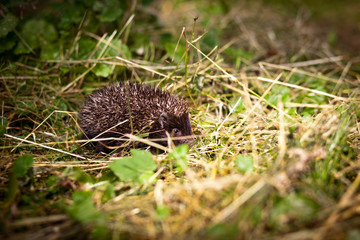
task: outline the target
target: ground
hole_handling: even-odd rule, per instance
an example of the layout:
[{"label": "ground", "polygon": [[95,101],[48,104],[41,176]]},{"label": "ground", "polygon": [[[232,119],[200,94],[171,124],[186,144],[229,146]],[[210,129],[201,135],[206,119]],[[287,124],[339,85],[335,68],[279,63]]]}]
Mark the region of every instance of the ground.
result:
[{"label": "ground", "polygon": [[[162,1],[137,2],[99,1],[78,1],[72,5],[64,1],[49,1],[45,3],[9,3],[1,5],[0,39],[1,43],[1,129],[0,218],[2,239],[89,239],[269,239],[360,239],[359,222],[360,147],[359,102],[360,58],[359,29],[360,4],[350,1],[286,1],[216,1],[205,4],[201,1]],[[82,137],[78,113],[88,94],[101,87],[122,80],[141,82],[162,88],[184,98],[189,104],[191,123],[197,143],[190,148],[185,145],[167,148],[163,154],[153,154],[146,149],[124,150],[111,155],[99,155]],[[153,144],[144,138],[145,144]]]}]

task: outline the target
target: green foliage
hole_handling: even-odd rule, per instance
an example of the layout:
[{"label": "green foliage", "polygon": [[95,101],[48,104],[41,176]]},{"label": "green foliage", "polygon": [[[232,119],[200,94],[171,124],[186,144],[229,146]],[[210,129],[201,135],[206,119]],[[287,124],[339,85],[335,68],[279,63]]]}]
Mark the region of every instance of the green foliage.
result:
[{"label": "green foliage", "polygon": [[328,154],[325,160],[317,164],[317,171],[314,172],[315,179],[322,179],[324,183],[327,183],[333,181],[333,179],[329,172],[338,170],[342,164],[341,159],[351,158],[355,158],[355,154],[351,150],[349,153],[350,148],[348,142],[349,144],[349,140],[347,137],[352,126],[356,124],[356,119],[353,113],[357,111],[357,106],[352,104],[351,107],[340,106],[337,110],[340,112],[340,122],[337,124],[336,129],[333,133],[329,138],[331,142],[328,147]]},{"label": "green foliage", "polygon": [[84,59],[89,58],[96,46],[96,42],[94,40],[87,38],[82,38],[77,42],[78,50],[75,57],[78,59]]},{"label": "green foliage", "polygon": [[19,116],[27,116],[31,114],[32,112],[36,112],[37,108],[34,101],[28,100],[25,100],[17,102],[17,106],[16,111]]},{"label": "green foliage", "polygon": [[98,225],[103,225],[106,218],[105,215],[100,212],[96,209],[92,199],[92,192],[86,191],[75,191],[72,197],[73,203],[73,205],[65,207],[69,215],[76,220],[84,224],[94,223]]},{"label": "green foliage", "polygon": [[287,228],[290,221],[293,224],[298,224],[309,221],[313,220],[317,214],[318,204],[311,199],[300,194],[290,194],[286,196],[279,198],[275,203],[273,207],[270,212],[270,225],[275,228],[282,229]]},{"label": "green foliage", "polygon": [[237,237],[239,233],[238,227],[232,224],[216,224],[216,225],[210,228],[206,233],[207,238],[212,239],[237,239]]},{"label": "green foliage", "polygon": [[21,177],[25,176],[29,168],[32,166],[33,162],[33,156],[29,154],[25,154],[17,158],[13,166],[13,171],[14,173],[17,177]]},{"label": "green foliage", "polygon": [[12,170],[13,170],[11,174],[10,175],[7,189],[6,193],[6,197],[5,201],[0,203],[0,207],[2,207],[6,208],[10,206],[12,204],[16,197],[19,189],[19,182],[18,178],[21,178],[27,175],[28,169],[32,166],[33,162],[33,156],[29,154],[25,154],[17,158],[13,165]]},{"label": "green foliage", "polygon": [[[78,55],[79,59],[86,58],[92,56],[93,59],[97,59],[117,56],[120,55],[127,59],[131,59],[131,53],[128,47],[124,44],[118,39],[112,39],[107,45],[108,38],[103,39],[105,42],[100,43],[98,49],[94,52],[93,52],[96,47],[96,42],[92,40],[88,39],[84,39],[79,41],[79,51]],[[108,64],[102,63],[97,63],[95,67],[91,70],[94,72],[96,76],[103,77],[109,77],[114,71],[114,66]]]},{"label": "green foliage", "polygon": [[[167,1],[165,5],[147,8],[143,3],[149,4],[150,0],[136,2],[108,0],[50,1],[40,7],[34,3],[37,11],[31,11],[23,0],[3,2],[3,15],[0,21],[0,38],[2,94],[4,107],[0,119],[1,150],[4,164],[1,178],[4,182],[0,197],[5,223],[0,230],[23,236],[34,228],[21,225],[28,219],[53,215],[62,217],[64,211],[85,227],[80,229],[69,226],[72,231],[80,231],[93,239],[110,239],[153,238],[179,234],[179,238],[204,235],[204,239],[278,238],[292,232],[315,231],[311,226],[323,227],[328,217],[336,213],[336,223],[351,230],[356,216],[356,202],[349,200],[345,211],[338,211],[340,201],[354,184],[357,175],[358,135],[356,124],[360,116],[356,81],[360,65],[354,60],[347,66],[345,58],[331,62],[324,58],[317,64],[295,68],[289,67],[295,62],[313,60],[324,54],[300,45],[300,53],[288,53],[288,45],[282,43],[282,35],[275,29],[260,29],[261,35],[255,34],[251,14],[235,21],[232,14],[242,9],[234,3],[222,0],[200,5],[199,16],[194,32],[197,47],[205,54],[219,46],[209,57],[219,65],[221,69],[193,48],[189,47],[187,79],[182,65],[176,68],[177,63],[185,63],[185,42],[184,37],[177,43],[182,26],[186,27],[187,40],[191,38],[191,19],[182,13],[180,21],[175,22],[175,14],[169,18],[171,26],[162,18],[168,15],[153,11],[176,11],[192,5],[184,0]],[[166,156],[160,154],[159,161],[174,163],[175,168],[159,168],[159,185],[151,184],[158,166],[149,152],[131,149],[132,155],[107,163],[105,157],[96,162],[77,159],[70,155],[23,143],[11,152],[17,141],[3,136],[4,132],[23,138],[32,132],[28,139],[96,160],[99,155],[75,142],[80,138],[78,111],[86,96],[99,87],[115,81],[129,79],[167,87],[194,104],[190,108],[194,134],[199,135],[199,142],[189,155],[188,145],[177,146]],[[259,76],[273,79],[281,73],[281,80],[300,87],[285,86],[276,83],[264,97],[268,103],[258,100],[270,84],[255,79]],[[279,126],[285,128],[286,155],[279,159]],[[12,154],[17,154],[24,149],[37,157],[40,164],[33,168],[33,155],[24,155],[15,160],[12,168],[7,167],[14,159]],[[146,67],[113,64],[115,56],[126,58]],[[40,222],[33,224],[40,231],[63,224],[57,221]],[[348,98],[346,101],[339,101],[301,88],[312,89]],[[330,31],[323,45],[331,53],[326,44],[336,45],[340,38]],[[278,119],[279,113],[274,107],[280,102],[284,103],[284,124]],[[243,88],[223,72],[223,70],[245,83],[249,89]],[[305,160],[304,169],[293,168],[293,159]],[[343,234],[349,239],[358,239],[359,231],[353,230]],[[289,30],[286,35],[294,48],[301,39],[293,40]],[[134,13],[135,17],[124,30],[125,24]],[[255,169],[252,154],[256,154],[257,164]],[[282,183],[279,173],[288,176]],[[244,103],[244,97],[249,97],[250,105]],[[189,156],[196,161],[189,166]],[[276,54],[269,57],[272,47]],[[269,11],[263,11],[265,20]],[[325,105],[312,107],[306,104]],[[59,114],[56,110],[70,112]],[[190,167],[188,175],[183,173]],[[234,25],[240,31],[233,31]]]},{"label": "green foliage", "polygon": [[143,184],[148,183],[153,174],[153,171],[157,168],[156,164],[153,159],[151,154],[149,152],[142,150],[131,149],[132,157],[125,157],[117,159],[112,162],[108,163],[110,168],[115,174],[117,176],[123,181],[128,182],[132,182],[138,184]]},{"label": "green foliage", "polygon": [[94,2],[94,0],[85,1],[81,0],[82,1],[70,2],[69,1],[53,2],[51,4],[51,10],[47,9],[43,12],[42,11],[43,15],[47,16],[48,14],[55,13],[59,14],[61,16],[60,18],[56,17],[49,17],[58,24],[58,28],[63,31],[62,35],[66,35],[69,34],[64,32],[68,30],[71,34],[71,28],[79,25],[85,16],[89,16],[90,20],[92,15],[89,10]]},{"label": "green foliage", "polygon": [[185,57],[185,43],[177,45],[173,42],[166,42],[165,45],[165,49],[168,55],[171,59],[173,58],[175,63],[180,63],[178,62],[182,61],[180,62],[185,61],[184,55]]},{"label": "green foliage", "polygon": [[108,236],[109,234],[108,227],[99,225],[94,227],[93,227],[91,231],[91,239],[95,240],[100,239],[98,240],[108,239],[112,239]]},{"label": "green foliage", "polygon": [[20,34],[24,42],[19,42],[17,46],[14,51],[15,54],[20,54],[29,53],[35,49],[45,46],[49,45],[52,41],[56,39],[58,34],[54,26],[43,19],[31,19],[25,23]]},{"label": "green foliage", "polygon": [[115,197],[115,190],[113,185],[109,183],[108,184],[107,182],[106,187],[102,196],[102,201],[105,202],[110,200]]},{"label": "green foliage", "polygon": [[96,75],[97,76],[104,77],[108,77],[111,73],[112,75],[113,69],[114,68],[106,64],[98,64],[94,67],[93,71]]},{"label": "green foliage", "polygon": [[0,38],[6,37],[8,33],[14,30],[18,22],[18,20],[15,16],[11,14],[7,14],[5,18],[1,20],[0,21]]},{"label": "green foliage", "polygon": [[280,85],[276,85],[271,89],[271,93],[267,94],[265,98],[268,102],[275,106],[277,106],[279,101],[283,102],[284,103],[291,99],[291,93],[289,88]]},{"label": "green foliage", "polygon": [[[71,49],[74,43],[73,39],[79,30],[80,25],[82,30],[96,33],[101,26],[111,26],[114,31],[122,20],[123,14],[128,9],[128,3],[120,1],[114,0],[96,1],[93,0],[89,1],[77,1],[73,3],[66,1],[59,1],[51,2],[44,7],[39,9],[34,16],[22,17],[22,22],[10,12],[16,12],[18,6],[23,7],[22,4],[27,4],[20,2],[11,4],[7,2],[9,12],[4,19],[0,20],[0,53],[11,49],[14,54],[18,55],[31,53],[36,55],[39,51],[41,59],[60,59],[63,49]],[[96,44],[95,40],[95,45],[91,48],[87,48],[87,51],[93,51]],[[20,33],[16,35],[15,31]]]},{"label": "green foliage", "polygon": [[203,47],[208,51],[209,51],[215,47],[219,44],[219,38],[221,34],[221,32],[220,30],[212,29],[208,31],[202,40],[205,46]]},{"label": "green foliage", "polygon": [[46,181],[46,186],[49,192],[49,193],[53,193],[53,194],[58,192],[59,190],[59,186],[58,188],[57,183],[59,179],[60,178],[56,175],[51,175],[51,177],[50,175]]},{"label": "green foliage", "polygon": [[15,46],[16,42],[16,38],[14,34],[12,34],[18,22],[18,18],[11,14],[7,14],[4,19],[0,20],[0,53],[11,49]]},{"label": "green foliage", "polygon": [[[285,104],[290,102],[302,104],[311,104],[320,105],[328,103],[328,97],[320,94],[316,94],[311,92],[307,92],[306,94],[295,94],[291,90],[291,88],[279,85],[274,85],[269,93],[264,97],[271,105],[276,106],[281,101]],[[291,78],[289,82],[296,85],[303,85],[308,88],[314,90],[326,93],[331,92],[334,86],[333,84],[329,84],[325,85],[323,80],[317,78],[313,79],[308,76],[301,74],[294,73]],[[316,108],[310,107],[302,107],[297,109],[297,113],[298,113],[302,116],[307,117],[311,116],[316,112]],[[290,108],[285,110],[289,114],[295,114],[295,110]]]},{"label": "green foliage", "polygon": [[225,50],[226,55],[230,58],[229,59],[228,61],[232,63],[235,62],[235,68],[239,68],[244,60],[251,61],[253,58],[253,53],[246,51],[240,48],[236,48],[230,47]]},{"label": "green foliage", "polygon": [[170,215],[171,211],[166,205],[159,205],[158,207],[157,205],[156,212],[156,219],[157,219],[161,221],[168,217]]},{"label": "green foliage", "polygon": [[169,152],[169,158],[176,161],[176,170],[179,172],[183,172],[188,166],[188,159],[187,155],[189,148],[187,144],[181,144],[183,145],[176,146],[170,154]]},{"label": "green foliage", "polygon": [[242,173],[251,172],[253,171],[253,161],[252,157],[248,156],[238,156],[235,160],[236,165],[238,168]]},{"label": "green foliage", "polygon": [[123,13],[121,6],[121,1],[113,0],[106,0],[104,1],[95,1],[94,6],[93,4],[93,9],[97,14],[97,18],[102,22],[111,22],[115,21],[119,19]]},{"label": "green foliage", "polygon": [[93,183],[95,182],[93,178],[94,177],[90,175],[81,170],[79,167],[75,167],[73,168],[68,168],[63,171],[63,176],[67,176],[77,181],[81,184],[89,183]]},{"label": "green foliage", "polygon": [[61,55],[60,48],[61,50],[61,45],[58,43],[54,43],[50,44],[51,43],[42,45],[40,56],[40,59],[47,60],[49,59],[54,60],[59,60]]},{"label": "green foliage", "polygon": [[[238,97],[234,97],[236,98],[232,98],[229,102],[229,106],[230,110],[229,111],[233,109],[233,113],[236,114],[244,112],[246,110],[245,107],[243,100]],[[235,108],[235,109],[232,108],[236,107]]]}]

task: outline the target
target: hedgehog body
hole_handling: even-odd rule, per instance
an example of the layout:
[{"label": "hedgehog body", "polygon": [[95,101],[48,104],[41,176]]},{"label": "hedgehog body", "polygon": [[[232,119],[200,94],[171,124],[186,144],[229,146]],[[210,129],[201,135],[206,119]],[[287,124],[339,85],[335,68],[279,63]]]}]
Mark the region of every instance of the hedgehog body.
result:
[{"label": "hedgehog body", "polygon": [[[172,141],[177,145],[184,143],[188,144],[193,142],[192,132],[189,118],[189,114],[186,102],[182,99],[158,88],[155,88],[148,85],[119,82],[106,87],[91,94],[88,98],[81,110],[80,121],[81,128],[87,138],[124,138],[124,134],[148,134],[149,138],[166,147],[168,142],[166,132],[171,136],[176,138]],[[119,146],[124,142],[115,140],[109,141],[97,142],[96,151],[100,151],[109,152],[109,147],[115,147]]]}]

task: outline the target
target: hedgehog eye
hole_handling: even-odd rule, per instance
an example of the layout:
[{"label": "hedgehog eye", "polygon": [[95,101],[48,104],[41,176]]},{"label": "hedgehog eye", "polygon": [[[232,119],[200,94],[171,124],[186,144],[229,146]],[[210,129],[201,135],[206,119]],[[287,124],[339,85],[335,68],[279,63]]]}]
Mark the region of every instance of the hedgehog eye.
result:
[{"label": "hedgehog eye", "polygon": [[174,128],[173,130],[172,128],[172,132],[174,135],[178,135],[180,132],[180,130],[176,128]]}]

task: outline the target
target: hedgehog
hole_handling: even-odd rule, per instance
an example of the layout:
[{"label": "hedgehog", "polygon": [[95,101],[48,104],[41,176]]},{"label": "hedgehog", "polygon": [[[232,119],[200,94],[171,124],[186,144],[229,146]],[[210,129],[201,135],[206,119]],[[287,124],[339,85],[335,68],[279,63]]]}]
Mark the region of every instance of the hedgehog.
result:
[{"label": "hedgehog", "polygon": [[[125,134],[141,135],[148,135],[149,139],[161,145],[168,146],[168,136],[175,137],[172,141],[175,145],[186,144],[190,145],[194,143],[194,139],[191,127],[187,105],[185,100],[166,91],[145,84],[118,82],[96,91],[89,96],[81,109],[80,118],[80,126],[84,134],[84,137],[89,139],[96,138],[118,138],[126,139]],[[97,141],[95,148],[96,152],[102,152],[109,153],[114,149],[124,144],[124,141],[116,140]],[[142,146],[138,142],[135,147]]]}]

